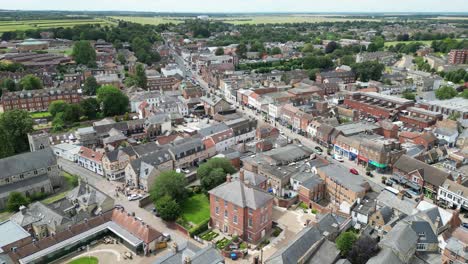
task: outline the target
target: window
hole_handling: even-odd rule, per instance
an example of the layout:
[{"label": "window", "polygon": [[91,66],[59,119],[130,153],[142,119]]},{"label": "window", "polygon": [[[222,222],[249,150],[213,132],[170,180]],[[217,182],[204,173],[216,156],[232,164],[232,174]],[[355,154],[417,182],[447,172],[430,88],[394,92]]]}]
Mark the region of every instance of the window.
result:
[{"label": "window", "polygon": [[253,213],[253,211],[250,207],[248,210],[249,215],[252,215]]},{"label": "window", "polygon": [[233,221],[236,225],[238,223],[238,219],[237,215],[234,215],[233,220]]},{"label": "window", "polygon": [[219,198],[217,197],[215,197],[215,201],[218,202],[219,202]]},{"label": "window", "polygon": [[215,211],[216,215],[219,215],[219,207],[215,207]]},{"label": "window", "polygon": [[224,202],[224,206],[227,207],[228,203],[225,199]]},{"label": "window", "polygon": [[227,218],[228,216],[228,212],[226,209],[224,212],[224,217]]},{"label": "window", "polygon": [[248,220],[248,226],[251,227],[253,226],[253,221],[252,217],[249,217]]},{"label": "window", "polygon": [[234,207],[234,211],[236,211],[237,213],[238,209],[238,206],[235,205]]},{"label": "window", "polygon": [[428,244],[422,243],[418,243],[417,246],[417,250],[423,251],[421,250],[426,250],[426,245]]}]

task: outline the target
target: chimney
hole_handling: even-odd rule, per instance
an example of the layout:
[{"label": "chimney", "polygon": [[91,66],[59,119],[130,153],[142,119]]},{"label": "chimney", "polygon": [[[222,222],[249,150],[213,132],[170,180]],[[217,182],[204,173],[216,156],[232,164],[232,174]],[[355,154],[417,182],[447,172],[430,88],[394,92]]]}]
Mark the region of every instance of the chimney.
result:
[{"label": "chimney", "polygon": [[239,172],[239,180],[242,182],[244,182],[245,178],[244,180],[244,169],[241,169]]},{"label": "chimney", "polygon": [[456,181],[458,184],[462,184],[462,176],[459,174],[456,180]]},{"label": "chimney", "polygon": [[171,250],[172,250],[174,254],[178,253],[178,245],[175,241],[172,245]]},{"label": "chimney", "polygon": [[23,216],[24,215],[26,214],[26,208],[27,210],[26,206],[22,205],[19,207],[19,210]]},{"label": "chimney", "polygon": [[231,174],[227,174],[226,177],[226,182],[231,182],[232,179]]},{"label": "chimney", "polygon": [[191,264],[192,262],[191,258],[188,256],[187,255],[184,259],[184,264]]}]

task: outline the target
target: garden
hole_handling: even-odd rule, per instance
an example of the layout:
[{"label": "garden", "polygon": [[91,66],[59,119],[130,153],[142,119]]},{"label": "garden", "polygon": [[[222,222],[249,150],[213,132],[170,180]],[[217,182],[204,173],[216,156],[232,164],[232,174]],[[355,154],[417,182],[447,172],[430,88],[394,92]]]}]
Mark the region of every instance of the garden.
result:
[{"label": "garden", "polygon": [[67,263],[70,264],[98,264],[99,262],[97,258],[95,257],[89,256],[85,256],[87,257],[81,257],[73,260]]}]

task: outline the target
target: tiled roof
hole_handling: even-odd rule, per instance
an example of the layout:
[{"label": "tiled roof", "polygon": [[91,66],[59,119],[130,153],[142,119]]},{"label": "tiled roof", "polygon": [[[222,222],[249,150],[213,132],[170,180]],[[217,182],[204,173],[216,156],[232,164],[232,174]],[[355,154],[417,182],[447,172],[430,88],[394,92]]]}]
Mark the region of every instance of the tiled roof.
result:
[{"label": "tiled roof", "polygon": [[255,189],[244,184],[239,181],[230,181],[232,182],[227,182],[209,191],[209,193],[213,195],[229,202],[237,205],[243,208],[247,207],[255,210],[262,207],[274,198],[271,195],[262,191]]},{"label": "tiled roof", "polygon": [[79,154],[79,156],[81,156],[89,160],[92,160],[99,163],[102,161],[102,156],[103,158],[104,154],[99,152],[94,151],[91,149],[82,146],[80,149]]}]

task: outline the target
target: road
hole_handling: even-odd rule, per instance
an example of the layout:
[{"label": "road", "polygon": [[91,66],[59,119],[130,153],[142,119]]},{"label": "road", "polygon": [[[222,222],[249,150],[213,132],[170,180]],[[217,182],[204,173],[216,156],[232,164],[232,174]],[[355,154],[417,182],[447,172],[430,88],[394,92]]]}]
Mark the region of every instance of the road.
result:
[{"label": "road", "polygon": [[58,161],[58,165],[65,171],[72,174],[80,176],[82,180],[86,180],[91,185],[114,199],[116,204],[123,206],[127,212],[133,212],[145,222],[160,232],[170,234],[172,239],[179,244],[186,242],[188,238],[176,231],[169,228],[164,221],[157,217],[147,210],[139,207],[137,201],[128,201],[127,197],[121,194],[117,198],[115,195],[115,190],[117,186],[121,186],[122,182],[117,182],[109,181],[99,175],[79,166],[75,163],[59,158]]}]

